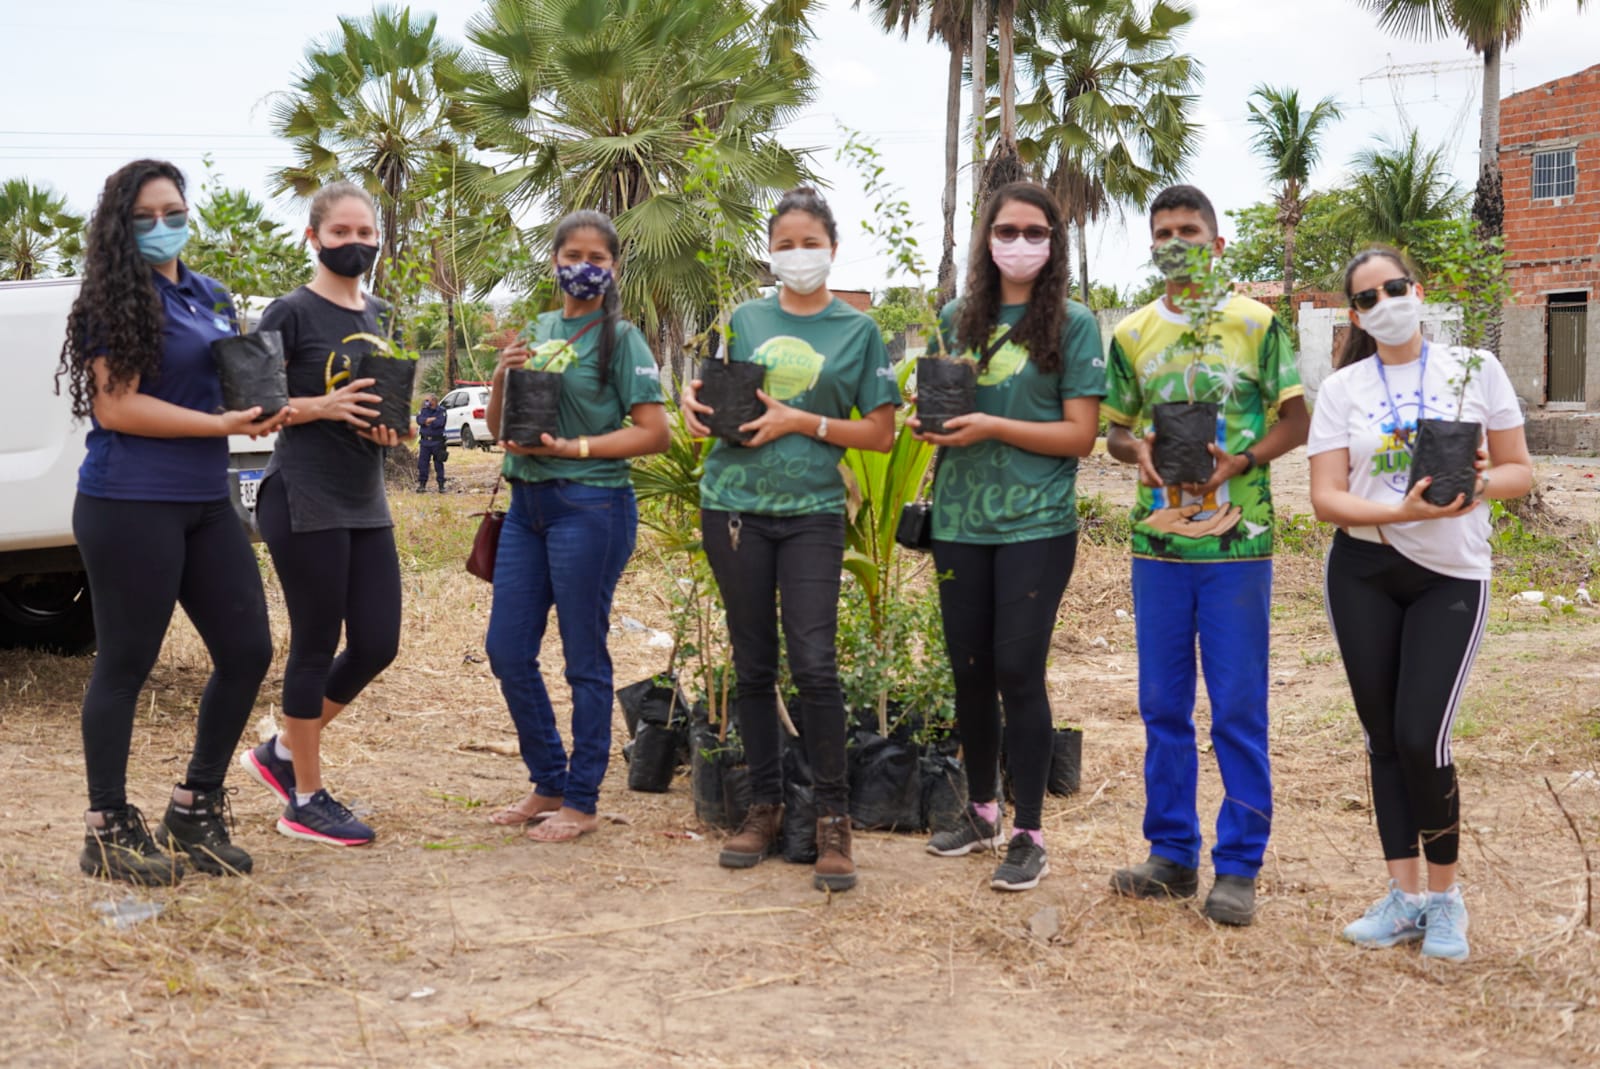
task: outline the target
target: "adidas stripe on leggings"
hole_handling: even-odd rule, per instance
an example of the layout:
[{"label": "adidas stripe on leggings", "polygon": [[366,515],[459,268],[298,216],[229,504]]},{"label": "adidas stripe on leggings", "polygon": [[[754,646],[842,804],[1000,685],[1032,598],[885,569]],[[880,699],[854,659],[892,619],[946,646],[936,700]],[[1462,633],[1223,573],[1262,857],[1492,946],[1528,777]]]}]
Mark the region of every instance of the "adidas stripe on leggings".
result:
[{"label": "adidas stripe on leggings", "polygon": [[1455,864],[1458,854],[1459,795],[1451,751],[1451,728],[1486,625],[1489,582],[1448,577],[1413,562],[1391,546],[1359,540],[1339,531],[1329,552],[1326,571],[1326,604],[1366,738],[1376,818],[1386,861],[1417,857],[1419,840],[1428,863]]}]

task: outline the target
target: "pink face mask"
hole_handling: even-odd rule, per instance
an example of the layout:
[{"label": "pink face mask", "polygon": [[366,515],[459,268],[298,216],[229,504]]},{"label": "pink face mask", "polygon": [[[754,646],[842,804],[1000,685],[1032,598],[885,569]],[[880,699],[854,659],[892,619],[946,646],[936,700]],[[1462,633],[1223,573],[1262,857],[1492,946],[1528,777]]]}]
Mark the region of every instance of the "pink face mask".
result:
[{"label": "pink face mask", "polygon": [[1006,280],[1017,283],[1029,282],[1035,279],[1051,257],[1051,243],[1047,240],[1034,245],[1019,234],[1014,240],[1005,243],[991,236],[989,246],[991,256],[1001,274]]}]

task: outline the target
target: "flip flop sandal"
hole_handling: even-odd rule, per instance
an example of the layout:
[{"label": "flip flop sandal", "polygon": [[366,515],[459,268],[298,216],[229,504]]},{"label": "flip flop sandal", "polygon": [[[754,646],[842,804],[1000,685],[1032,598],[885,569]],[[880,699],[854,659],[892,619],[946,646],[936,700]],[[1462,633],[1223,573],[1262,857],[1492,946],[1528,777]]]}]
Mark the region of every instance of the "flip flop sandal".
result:
[{"label": "flip flop sandal", "polygon": [[517,827],[532,824],[538,824],[549,819],[557,811],[549,810],[528,814],[516,805],[510,805],[496,812],[489,817],[490,823],[501,826]]},{"label": "flip flop sandal", "polygon": [[588,829],[568,820],[554,820],[544,822],[525,833],[530,840],[543,843],[565,843],[574,841],[589,833],[593,829]]}]

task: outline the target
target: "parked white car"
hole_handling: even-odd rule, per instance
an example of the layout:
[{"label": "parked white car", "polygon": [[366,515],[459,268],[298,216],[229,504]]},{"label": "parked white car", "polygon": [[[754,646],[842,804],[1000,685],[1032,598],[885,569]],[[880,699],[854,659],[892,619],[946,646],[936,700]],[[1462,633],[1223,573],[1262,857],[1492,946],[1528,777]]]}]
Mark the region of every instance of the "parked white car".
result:
[{"label": "parked white car", "polygon": [[[79,278],[0,283],[0,338],[4,338],[9,414],[0,424],[0,646],[27,646],[82,653],[94,646],[93,620],[86,578],[71,527],[78,469],[85,455],[88,423],[73,421],[69,396],[56,394],[55,377],[65,337],[68,312],[81,284]],[[255,492],[276,436],[257,441],[236,435],[230,439],[230,492],[236,510],[253,535]]]},{"label": "parked white car", "polygon": [[476,385],[460,387],[446,394],[441,400],[441,406],[446,412],[447,419],[445,431],[447,445],[457,445],[469,448],[476,446],[487,451],[496,441],[486,419],[490,393],[489,387]]}]

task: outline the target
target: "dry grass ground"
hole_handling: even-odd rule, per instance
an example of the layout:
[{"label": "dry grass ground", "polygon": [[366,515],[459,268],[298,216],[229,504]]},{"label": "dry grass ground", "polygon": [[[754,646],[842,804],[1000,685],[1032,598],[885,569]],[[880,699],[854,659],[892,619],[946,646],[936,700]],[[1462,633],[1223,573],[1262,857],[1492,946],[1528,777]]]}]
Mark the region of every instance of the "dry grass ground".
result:
[{"label": "dry grass ground", "polygon": [[[601,805],[624,820],[572,846],[540,846],[485,822],[489,807],[516,798],[524,781],[509,722],[481,650],[490,590],[459,570],[483,496],[458,496],[395,497],[407,589],[402,657],[329,733],[325,774],[339,796],[370,809],[381,838],[365,851],[327,850],[276,836],[270,797],[240,776],[237,839],[257,857],[253,879],[190,878],[173,891],[132,893],[166,907],[159,917],[120,931],[103,924],[93,907],[129,893],[78,874],[82,769],[76,716],[90,661],[0,653],[0,1007],[0,1060],[9,1065],[515,1066],[554,1060],[570,1066],[1092,1066],[1119,1062],[1155,1066],[1590,1066],[1600,1060],[1600,938],[1584,922],[1584,860],[1544,781],[1550,779],[1591,848],[1600,850],[1600,628],[1593,612],[1558,614],[1501,600],[1462,715],[1459,759],[1467,821],[1462,870],[1473,919],[1473,960],[1460,966],[1425,962],[1411,949],[1362,953],[1335,936],[1382,888],[1357,727],[1322,614],[1315,544],[1279,557],[1272,673],[1277,814],[1257,926],[1224,931],[1189,906],[1121,902],[1105,891],[1110,869],[1142,857],[1141,730],[1135,710],[1135,666],[1123,553],[1090,543],[1068,595],[1050,675],[1058,714],[1086,728],[1084,792],[1046,804],[1053,873],[1036,892],[1005,898],[987,890],[988,860],[929,858],[917,836],[860,835],[861,887],[829,901],[810,889],[808,870],[774,862],[737,874],[715,866],[716,836],[695,825],[684,777],[667,796],[630,795],[616,760]],[[130,770],[131,797],[156,818],[181,764],[208,662],[186,621],[175,625],[141,705]],[[618,595],[618,612],[664,628],[655,575],[631,571]],[[665,654],[633,631],[613,638],[619,684],[659,670]],[[257,712],[263,730],[275,715],[286,629],[280,597],[266,568],[279,656]],[[1124,472],[1093,460],[1083,482],[1121,505],[1130,493]],[[1303,461],[1277,472],[1284,510],[1305,512]],[[452,476],[487,492],[490,458],[454,459]],[[1214,814],[1220,796],[1214,765],[1203,754],[1201,811]],[[1561,530],[1593,547],[1592,510]],[[1600,499],[1584,487],[1561,506],[1571,513]],[[560,650],[552,640],[544,662],[558,679]]]}]

